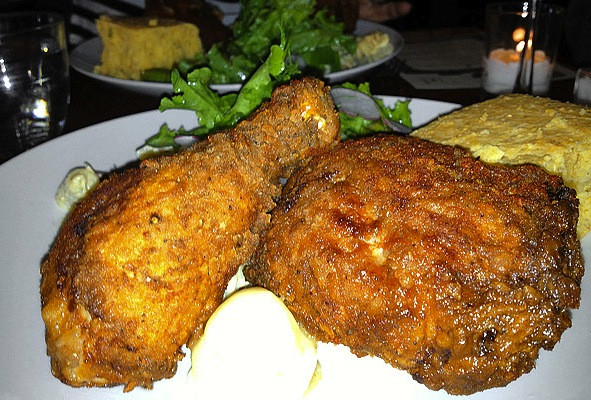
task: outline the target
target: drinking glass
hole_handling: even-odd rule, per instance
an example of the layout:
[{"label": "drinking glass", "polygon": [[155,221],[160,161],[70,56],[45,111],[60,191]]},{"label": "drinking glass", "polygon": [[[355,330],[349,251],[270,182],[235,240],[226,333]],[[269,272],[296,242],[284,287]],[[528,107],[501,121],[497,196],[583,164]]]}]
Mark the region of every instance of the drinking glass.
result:
[{"label": "drinking glass", "polygon": [[61,134],[65,123],[70,94],[69,87],[69,65],[63,16],[58,14],[43,12],[0,13],[0,163],[34,146]]},{"label": "drinking glass", "polygon": [[578,68],[575,78],[573,93],[573,101],[578,104],[588,105],[591,106],[591,67]]}]

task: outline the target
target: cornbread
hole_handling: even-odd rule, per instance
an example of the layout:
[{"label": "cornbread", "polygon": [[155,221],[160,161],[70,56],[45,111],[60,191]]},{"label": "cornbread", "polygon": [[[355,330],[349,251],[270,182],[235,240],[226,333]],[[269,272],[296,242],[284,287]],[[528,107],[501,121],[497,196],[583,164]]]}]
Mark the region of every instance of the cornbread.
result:
[{"label": "cornbread", "polygon": [[161,68],[170,69],[181,59],[194,57],[203,51],[198,28],[192,24],[169,19],[143,18],[117,18],[106,16],[101,16],[96,23],[103,47],[101,60],[102,64],[96,67],[96,72],[105,75],[126,79],[139,79],[143,70],[154,68]]},{"label": "cornbread", "polygon": [[550,173],[560,175],[568,186],[575,189],[580,202],[577,234],[581,238],[591,230],[591,108],[552,100],[545,98],[511,94],[502,96],[464,108],[442,117],[426,126],[415,131],[412,135],[439,143],[459,146],[470,150],[473,155],[488,163],[518,164],[531,163],[543,167]]}]

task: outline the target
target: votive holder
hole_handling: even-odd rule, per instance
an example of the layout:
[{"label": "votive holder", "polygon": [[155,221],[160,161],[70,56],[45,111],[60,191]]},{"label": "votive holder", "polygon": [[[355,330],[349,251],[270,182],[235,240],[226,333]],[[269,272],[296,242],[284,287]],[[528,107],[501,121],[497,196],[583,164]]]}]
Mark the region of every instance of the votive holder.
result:
[{"label": "votive holder", "polygon": [[553,4],[539,4],[535,2],[506,2],[489,4],[486,9],[485,20],[485,35],[483,61],[482,85],[485,92],[493,95],[516,92],[538,95],[546,95],[549,91],[560,39],[564,18],[564,8]]}]

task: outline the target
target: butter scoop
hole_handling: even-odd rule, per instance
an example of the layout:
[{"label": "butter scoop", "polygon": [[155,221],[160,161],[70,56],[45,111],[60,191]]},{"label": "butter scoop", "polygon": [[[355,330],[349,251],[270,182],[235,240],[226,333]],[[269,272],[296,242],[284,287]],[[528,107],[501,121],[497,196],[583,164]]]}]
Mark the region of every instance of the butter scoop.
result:
[{"label": "butter scoop", "polygon": [[96,172],[89,164],[84,165],[86,166],[73,168],[66,176],[58,188],[55,198],[58,205],[65,210],[69,210],[73,205],[79,201],[99,182],[101,174]]},{"label": "butter scoop", "polygon": [[217,309],[209,320],[202,336],[192,348],[192,366],[190,376],[194,381],[197,399],[302,399],[309,385],[317,365],[316,342],[300,328],[291,313],[279,298],[265,288],[251,287],[235,292]]}]

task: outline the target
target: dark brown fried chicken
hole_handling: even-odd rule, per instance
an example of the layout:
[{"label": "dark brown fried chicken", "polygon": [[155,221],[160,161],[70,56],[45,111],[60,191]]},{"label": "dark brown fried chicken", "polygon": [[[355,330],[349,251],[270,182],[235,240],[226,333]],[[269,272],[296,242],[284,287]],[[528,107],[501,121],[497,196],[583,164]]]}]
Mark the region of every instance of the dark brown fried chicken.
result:
[{"label": "dark brown fried chicken", "polygon": [[417,380],[433,390],[443,389],[452,394],[468,394],[511,382],[534,367],[540,348],[551,350],[571,323],[569,309],[578,307],[583,266],[576,231],[578,210],[574,191],[563,185],[562,180],[535,166],[492,166],[471,158],[466,151],[413,138],[380,136],[346,142],[314,159],[288,180],[280,203],[273,212],[271,227],[256,256],[257,264],[245,269],[246,278],[277,293],[307,330],[321,341],[347,344],[356,355],[377,355],[395,367],[407,370]]},{"label": "dark brown fried chicken", "polygon": [[227,284],[240,265],[249,260],[270,217],[268,213],[280,193],[279,177],[287,175],[313,153],[336,143],[339,133],[338,117],[328,91],[319,80],[305,79],[277,89],[270,100],[254,115],[231,130],[221,132],[177,155],[144,161],[139,167],[112,175],[77,206],[64,224],[41,269],[42,316],[46,325],[46,341],[54,375],[67,384],[74,386],[105,386],[124,384],[127,391],[138,385],[148,387],[156,380],[175,374],[177,361],[183,357],[181,346],[198,337],[209,317],[220,303]]}]

